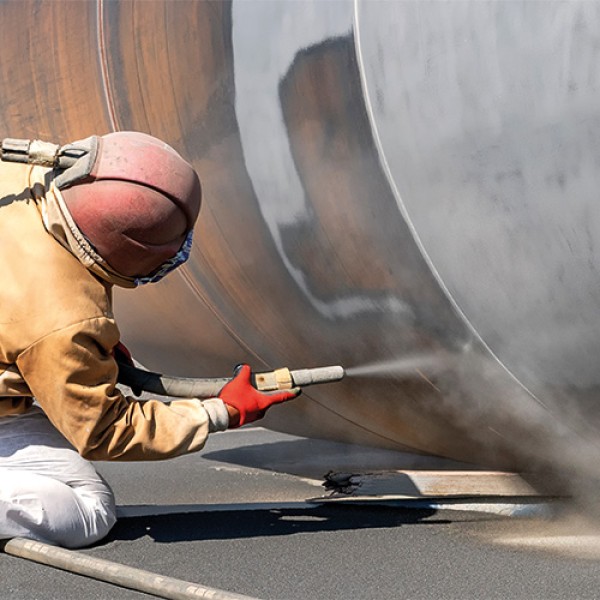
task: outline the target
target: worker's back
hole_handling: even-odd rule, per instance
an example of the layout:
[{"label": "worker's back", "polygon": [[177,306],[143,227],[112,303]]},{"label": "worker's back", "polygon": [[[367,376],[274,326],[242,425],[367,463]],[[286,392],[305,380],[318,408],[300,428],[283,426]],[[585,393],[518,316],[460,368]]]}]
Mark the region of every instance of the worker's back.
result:
[{"label": "worker's back", "polygon": [[[16,396],[29,392],[15,368],[15,363],[19,355],[39,340],[56,331],[93,317],[111,317],[109,285],[98,279],[83,266],[78,259],[46,232],[42,221],[40,209],[34,198],[34,177],[42,182],[44,170],[16,164],[0,163],[0,396]],[[23,401],[0,401],[0,415],[10,412],[20,412],[24,407]],[[35,194],[43,193],[43,187],[35,187]]]}]

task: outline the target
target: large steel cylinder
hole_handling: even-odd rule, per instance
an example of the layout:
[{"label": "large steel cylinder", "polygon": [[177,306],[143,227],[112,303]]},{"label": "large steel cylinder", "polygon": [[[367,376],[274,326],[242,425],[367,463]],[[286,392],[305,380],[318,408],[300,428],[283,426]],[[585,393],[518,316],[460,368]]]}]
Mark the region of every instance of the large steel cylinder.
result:
[{"label": "large steel cylinder", "polygon": [[0,124],[4,136],[41,138],[61,142],[115,130],[141,130],[165,139],[195,165],[203,182],[204,200],[191,261],[159,284],[116,293],[116,312],[125,342],[146,367],[177,375],[223,377],[240,361],[259,369],[343,364],[351,375],[344,382],[310,388],[301,399],[269,412],[267,425],[292,432],[444,456],[492,466],[519,468],[548,465],[594,471],[599,455],[596,439],[600,369],[600,202],[600,116],[600,5],[588,2],[470,1],[461,2],[233,1],[152,0],[57,2],[0,2],[2,26]]}]

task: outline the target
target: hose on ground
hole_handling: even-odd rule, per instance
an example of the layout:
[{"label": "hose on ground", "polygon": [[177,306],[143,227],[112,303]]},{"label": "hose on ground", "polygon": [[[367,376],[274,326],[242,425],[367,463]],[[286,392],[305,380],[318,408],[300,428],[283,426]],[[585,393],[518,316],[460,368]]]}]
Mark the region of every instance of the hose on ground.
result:
[{"label": "hose on ground", "polygon": [[11,555],[130,589],[139,591],[170,600],[208,599],[213,600],[258,600],[254,598],[168,577],[99,558],[80,552],[70,550],[23,538],[14,538],[0,542],[0,550]]}]

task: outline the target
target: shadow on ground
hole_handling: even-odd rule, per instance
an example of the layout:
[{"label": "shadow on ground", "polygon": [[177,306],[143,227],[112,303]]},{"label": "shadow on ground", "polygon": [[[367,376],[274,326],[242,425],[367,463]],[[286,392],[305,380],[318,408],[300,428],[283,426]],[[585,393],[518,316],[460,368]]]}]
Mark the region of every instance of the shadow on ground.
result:
[{"label": "shadow on ground", "polygon": [[290,440],[255,444],[203,453],[204,459],[280,472],[307,477],[320,478],[330,471],[345,471],[360,472],[387,469],[458,469],[479,470],[479,468],[460,462],[433,456],[387,450],[324,440],[303,438]]},{"label": "shadow on ground", "polygon": [[169,543],[187,541],[222,540],[277,536],[288,536],[293,534],[330,531],[398,527],[421,523],[432,524],[448,524],[450,520],[430,519],[437,511],[427,509],[419,510],[402,510],[383,507],[347,507],[337,506],[301,509],[231,510],[121,518],[105,541],[132,540],[148,537],[159,543]]}]

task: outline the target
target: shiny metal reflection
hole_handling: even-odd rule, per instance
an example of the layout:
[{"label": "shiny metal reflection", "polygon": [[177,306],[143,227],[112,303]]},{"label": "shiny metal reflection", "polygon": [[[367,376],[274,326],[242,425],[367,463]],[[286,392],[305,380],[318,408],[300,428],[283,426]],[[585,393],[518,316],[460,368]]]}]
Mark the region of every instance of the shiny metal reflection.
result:
[{"label": "shiny metal reflection", "polygon": [[598,207],[599,122],[597,116],[600,10],[594,3],[466,2],[221,2],[138,0],[129,2],[43,3],[0,3],[5,33],[0,98],[2,128],[7,135],[65,141],[115,129],[138,129],[162,137],[192,161],[202,176],[205,200],[191,260],[179,273],[149,288],[115,294],[125,340],[148,368],[190,376],[226,376],[234,363],[245,361],[262,370],[284,365],[410,363],[410,368],[361,375],[306,393],[300,401],[270,412],[268,425],[297,433],[430,453],[498,467],[547,463],[570,465],[598,456],[595,439],[599,347]]}]

